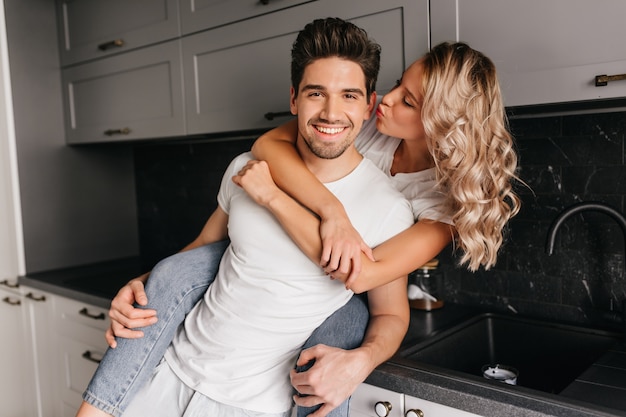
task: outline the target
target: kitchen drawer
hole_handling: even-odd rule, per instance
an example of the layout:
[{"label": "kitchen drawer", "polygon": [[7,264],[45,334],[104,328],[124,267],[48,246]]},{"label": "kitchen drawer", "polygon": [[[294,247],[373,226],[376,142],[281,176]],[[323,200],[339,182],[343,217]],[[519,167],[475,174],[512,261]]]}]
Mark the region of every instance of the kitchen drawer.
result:
[{"label": "kitchen drawer", "polygon": [[66,134],[66,139],[69,144],[119,141],[178,136],[185,134],[180,59],[180,41],[176,40],[65,69],[62,73]]},{"label": "kitchen drawer", "polygon": [[180,0],[180,10],[183,34],[187,34],[216,27],[223,25],[288,8],[311,2],[312,0],[232,0],[228,1],[220,0]]},{"label": "kitchen drawer", "polygon": [[56,297],[56,324],[61,335],[72,337],[78,340],[82,340],[86,343],[105,345],[104,333],[109,326],[108,310],[103,308],[97,307],[74,300],[62,297]]},{"label": "kitchen drawer", "polygon": [[74,416],[82,401],[82,395],[90,380],[97,368],[98,362],[103,356],[106,349],[106,343],[94,344],[85,343],[68,338],[62,337],[60,340],[59,346],[61,357],[61,373],[58,375],[62,375],[61,397],[63,416]]},{"label": "kitchen drawer", "polygon": [[360,384],[351,397],[349,417],[368,417],[377,416],[376,409],[377,403],[386,403],[390,408],[387,417],[403,417],[403,394],[392,391],[371,385],[365,384]]},{"label": "kitchen drawer", "polygon": [[65,66],[103,57],[175,38],[180,35],[177,0],[93,0],[89,1],[79,0],[56,0],[61,63]]},{"label": "kitchen drawer", "polygon": [[423,415],[429,417],[480,417],[479,415],[456,409],[440,404],[405,395],[404,402],[405,400],[405,413],[411,410],[422,411]]},{"label": "kitchen drawer", "polygon": [[[299,31],[308,23],[316,18],[326,17],[331,6],[334,15],[349,20],[365,29],[382,47],[382,67],[378,76],[377,91],[382,94],[390,90],[407,66],[428,50],[428,10],[426,1],[390,0],[383,2],[376,0],[361,0],[357,8],[351,1],[318,0],[295,7],[207,31],[184,37],[182,47],[187,125],[188,134],[212,133],[270,128],[286,121],[289,116],[290,68],[290,51]],[[269,113],[279,117],[272,118]]]}]

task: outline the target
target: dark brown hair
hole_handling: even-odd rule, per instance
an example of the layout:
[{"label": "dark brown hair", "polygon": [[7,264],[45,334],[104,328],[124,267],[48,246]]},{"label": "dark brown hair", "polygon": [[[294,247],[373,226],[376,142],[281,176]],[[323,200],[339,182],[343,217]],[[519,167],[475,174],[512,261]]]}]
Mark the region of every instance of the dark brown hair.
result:
[{"label": "dark brown hair", "polygon": [[368,99],[375,90],[380,64],[380,46],[369,38],[364,30],[353,24],[338,18],[327,18],[325,19],[318,19],[306,25],[304,29],[300,32],[292,47],[291,78],[292,85],[297,95],[299,86],[306,67],[317,59],[337,57],[357,63],[364,72]]}]

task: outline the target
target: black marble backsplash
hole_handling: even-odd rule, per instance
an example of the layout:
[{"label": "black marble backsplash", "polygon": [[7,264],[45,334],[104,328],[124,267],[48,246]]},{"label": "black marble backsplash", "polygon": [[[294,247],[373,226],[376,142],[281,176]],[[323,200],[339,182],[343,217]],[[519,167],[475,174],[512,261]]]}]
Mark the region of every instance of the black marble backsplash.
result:
[{"label": "black marble backsplash", "polygon": [[[449,248],[439,257],[445,273],[446,300],[463,304],[485,306],[491,309],[602,327],[618,326],[617,320],[622,310],[622,300],[626,299],[625,247],[621,229],[610,217],[597,213],[587,213],[569,218],[558,233],[553,256],[545,254],[546,233],[552,220],[565,207],[580,201],[603,201],[624,213],[626,189],[625,143],[626,129],[626,112],[603,113],[511,119],[510,123],[520,156],[520,177],[529,187],[518,185],[517,189],[523,200],[522,210],[510,224],[507,240],[497,264],[492,270],[472,273],[455,266],[455,256]],[[224,170],[234,156],[249,149],[253,139],[229,141],[204,141],[177,143],[155,143],[136,147],[135,156],[141,256],[146,268],[150,268],[156,261],[179,250],[196,236],[209,215],[216,206],[215,196]]]},{"label": "black marble backsplash", "polygon": [[520,176],[529,188],[520,185],[516,188],[522,199],[522,208],[519,214],[511,221],[506,242],[496,266],[489,271],[469,272],[461,268],[452,268],[456,260],[449,249],[440,256],[446,272],[446,299],[460,303],[485,306],[498,310],[601,327],[617,327],[623,309],[622,301],[626,299],[625,246],[621,229],[613,219],[601,213],[588,212],[568,218],[558,232],[553,256],[545,254],[546,235],[552,221],[564,208],[581,201],[598,201],[607,203],[624,214],[626,190],[625,141],[626,137],[626,112],[603,113],[514,119],[509,124],[515,137],[520,159]]}]

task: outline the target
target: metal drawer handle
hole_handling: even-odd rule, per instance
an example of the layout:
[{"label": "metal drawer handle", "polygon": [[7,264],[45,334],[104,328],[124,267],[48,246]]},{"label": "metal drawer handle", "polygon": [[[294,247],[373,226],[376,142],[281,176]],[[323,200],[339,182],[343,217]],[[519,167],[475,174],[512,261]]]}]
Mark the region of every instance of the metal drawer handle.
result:
[{"label": "metal drawer handle", "polygon": [[6,296],[8,297],[3,298],[3,302],[4,302],[12,306],[19,306],[21,303],[22,302],[18,299],[11,299],[13,298]]},{"label": "metal drawer handle", "polygon": [[422,410],[418,409],[410,409],[406,411],[405,416],[406,417],[424,417],[424,413]]},{"label": "metal drawer handle", "polygon": [[104,134],[108,136],[119,135],[126,135],[130,134],[131,130],[130,129],[126,127],[127,128],[117,129],[111,129],[104,131]]},{"label": "metal drawer handle", "polygon": [[45,301],[46,299],[45,295],[36,296],[31,292],[30,292],[25,296],[28,298],[34,301],[41,302]]},{"label": "metal drawer handle", "polygon": [[8,281],[10,280],[6,279],[2,281],[0,281],[0,285],[3,285],[10,288],[19,288],[19,284],[17,282],[14,284]]},{"label": "metal drawer handle", "polygon": [[105,51],[111,48],[116,48],[124,46],[124,42],[123,39],[117,39],[115,40],[103,43],[99,45],[98,44],[98,49],[102,51]]},{"label": "metal drawer handle", "polygon": [[102,358],[100,357],[95,357],[93,353],[91,351],[87,350],[82,355],[83,358],[85,359],[99,364],[101,362]]},{"label": "metal drawer handle", "polygon": [[609,83],[607,82],[613,81],[626,80],[626,74],[619,74],[617,75],[597,75],[595,78],[595,85],[596,87],[605,86]]},{"label": "metal drawer handle", "polygon": [[291,112],[289,111],[286,111],[282,112],[269,112],[264,115],[265,119],[272,121],[275,117],[281,117],[292,116]]},{"label": "metal drawer handle", "polygon": [[79,314],[95,320],[104,320],[105,318],[105,314],[101,312],[100,314],[94,315],[90,313],[89,312],[87,308],[84,308],[79,311]]}]

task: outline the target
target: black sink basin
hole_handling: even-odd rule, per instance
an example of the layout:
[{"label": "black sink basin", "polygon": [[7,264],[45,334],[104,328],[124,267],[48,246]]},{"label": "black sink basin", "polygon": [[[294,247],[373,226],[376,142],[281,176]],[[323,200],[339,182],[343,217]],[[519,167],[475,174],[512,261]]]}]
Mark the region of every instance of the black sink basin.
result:
[{"label": "black sink basin", "polygon": [[518,371],[517,385],[549,393],[558,394],[620,339],[617,333],[489,313],[476,316],[425,341],[400,352],[401,362],[419,362],[481,378],[483,373],[482,369],[484,365],[493,366],[497,364],[513,367]]}]

